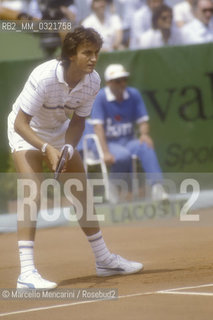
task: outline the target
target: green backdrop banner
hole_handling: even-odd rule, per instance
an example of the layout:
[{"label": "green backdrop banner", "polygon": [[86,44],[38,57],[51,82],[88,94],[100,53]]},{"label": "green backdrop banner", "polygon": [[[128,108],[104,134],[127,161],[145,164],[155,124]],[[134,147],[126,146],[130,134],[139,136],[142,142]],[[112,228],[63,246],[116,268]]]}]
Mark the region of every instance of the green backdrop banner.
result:
[{"label": "green backdrop banner", "polygon": [[2,30],[1,29],[0,36],[1,49],[0,52],[0,61],[9,61],[20,60],[20,61],[32,59],[44,58],[45,54],[42,49],[40,43],[40,38],[38,34],[25,33],[13,32],[2,32]]},{"label": "green backdrop banner", "polygon": [[174,47],[121,53],[103,54],[100,58],[98,68],[102,76],[107,64],[113,62],[124,64],[131,73],[130,84],[138,88],[142,94],[147,106],[150,117],[151,131],[163,170],[166,172],[208,172],[213,170],[213,143],[211,137],[213,114],[213,43],[200,46]]},{"label": "green backdrop banner", "polygon": [[[195,46],[179,47],[171,47],[156,49],[118,52],[101,54],[96,68],[102,78],[102,87],[104,84],[103,75],[105,67],[111,63],[122,63],[131,73],[129,84],[138,88],[142,94],[150,116],[151,133],[154,140],[160,163],[164,172],[213,172],[213,143],[211,137],[213,114],[213,43]],[[6,130],[7,115],[12,107],[12,103],[21,89],[29,73],[41,60],[25,60],[27,61],[0,62],[0,103],[2,115],[0,119],[1,130],[0,149],[1,154],[0,167],[1,171],[6,170],[8,162],[8,152]]]}]

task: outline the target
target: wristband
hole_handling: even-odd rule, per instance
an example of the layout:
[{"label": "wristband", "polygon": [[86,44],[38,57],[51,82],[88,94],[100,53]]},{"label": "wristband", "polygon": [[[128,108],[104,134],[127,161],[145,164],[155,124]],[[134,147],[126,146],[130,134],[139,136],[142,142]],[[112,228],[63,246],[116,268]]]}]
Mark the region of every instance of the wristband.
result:
[{"label": "wristband", "polygon": [[44,143],[41,148],[41,152],[44,153],[46,152],[46,149],[48,145],[48,143]]},{"label": "wristband", "polygon": [[74,149],[72,145],[70,144],[66,144],[62,147],[61,152],[63,152],[64,148],[67,147],[68,149],[69,158],[68,159],[69,161],[72,157],[74,152]]}]

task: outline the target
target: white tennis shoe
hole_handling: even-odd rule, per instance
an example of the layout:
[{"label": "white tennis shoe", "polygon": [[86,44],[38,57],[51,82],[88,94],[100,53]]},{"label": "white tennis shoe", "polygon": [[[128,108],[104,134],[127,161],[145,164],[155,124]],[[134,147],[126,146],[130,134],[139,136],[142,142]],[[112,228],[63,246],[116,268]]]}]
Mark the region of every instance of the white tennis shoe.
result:
[{"label": "white tennis shoe", "polygon": [[31,273],[25,277],[24,278],[21,274],[19,277],[17,281],[17,289],[52,289],[57,287],[57,283],[53,282],[43,279],[36,269],[34,269],[32,273]]},{"label": "white tennis shoe", "polygon": [[107,264],[101,263],[96,263],[96,269],[97,275],[101,277],[117,275],[124,275],[136,273],[142,270],[143,268],[143,264],[136,262],[127,260],[118,255],[114,254],[112,254],[112,260],[108,263]]}]

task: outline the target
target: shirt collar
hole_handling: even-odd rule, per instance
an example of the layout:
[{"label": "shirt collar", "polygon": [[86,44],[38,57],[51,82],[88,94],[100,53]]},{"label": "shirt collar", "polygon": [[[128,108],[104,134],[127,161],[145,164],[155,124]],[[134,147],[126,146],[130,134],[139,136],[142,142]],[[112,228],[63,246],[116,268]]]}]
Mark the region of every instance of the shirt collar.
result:
[{"label": "shirt collar", "polygon": [[[62,66],[62,62],[59,62],[56,69],[56,75],[59,82],[64,84],[69,87],[68,83],[65,81],[64,76],[64,67]],[[77,84],[75,88],[73,88],[73,92],[76,88],[82,87],[82,86],[87,84],[89,80],[89,75],[85,75],[83,79]]]},{"label": "shirt collar", "polygon": [[[106,98],[108,102],[116,101],[116,98],[114,94],[112,93],[111,89],[107,86],[106,85],[105,90]],[[129,98],[129,94],[127,90],[125,90],[123,94],[123,99],[126,100]]]},{"label": "shirt collar", "polygon": [[59,82],[62,83],[66,84],[68,87],[68,85],[64,78],[64,69],[62,65],[62,62],[58,62],[56,70],[56,75]]}]

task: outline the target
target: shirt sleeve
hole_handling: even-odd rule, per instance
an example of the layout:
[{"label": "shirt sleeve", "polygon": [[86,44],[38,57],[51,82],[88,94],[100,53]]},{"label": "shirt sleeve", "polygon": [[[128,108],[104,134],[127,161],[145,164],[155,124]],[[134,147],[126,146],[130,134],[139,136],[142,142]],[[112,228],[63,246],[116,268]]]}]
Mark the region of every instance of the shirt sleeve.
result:
[{"label": "shirt sleeve", "polygon": [[38,113],[44,102],[44,88],[43,90],[40,82],[39,84],[36,80],[36,76],[33,72],[28,79],[20,95],[19,95],[17,103],[24,112],[32,116],[34,116]]},{"label": "shirt sleeve", "polygon": [[76,114],[81,117],[88,117],[91,113],[93,105],[93,103],[96,97],[97,93],[93,95],[88,98],[86,103],[82,106],[79,106],[75,111]]},{"label": "shirt sleeve", "polygon": [[149,120],[149,118],[145,104],[143,99],[141,95],[138,90],[134,89],[133,90],[134,94],[135,112],[135,119],[136,123],[141,123]]}]

